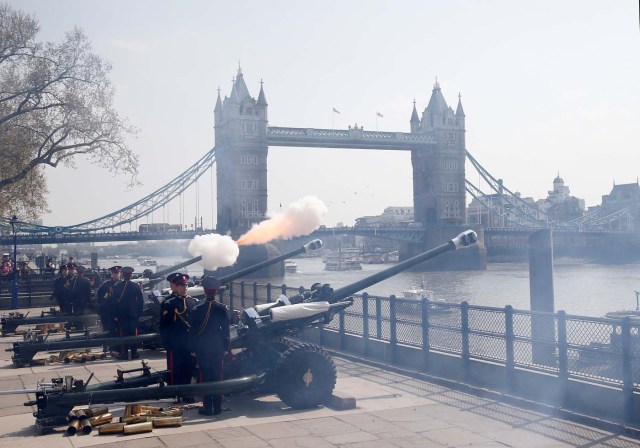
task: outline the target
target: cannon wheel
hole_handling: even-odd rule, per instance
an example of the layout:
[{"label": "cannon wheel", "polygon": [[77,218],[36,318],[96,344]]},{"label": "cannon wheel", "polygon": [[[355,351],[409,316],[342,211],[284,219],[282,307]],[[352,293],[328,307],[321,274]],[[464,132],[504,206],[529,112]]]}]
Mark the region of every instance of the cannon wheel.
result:
[{"label": "cannon wheel", "polygon": [[326,352],[317,346],[309,344],[301,344],[287,350],[277,364],[274,377],[276,381],[276,395],[287,405],[296,409],[303,409],[317,406],[329,400],[336,383],[336,369],[334,363]]},{"label": "cannon wheel", "polygon": [[300,345],[300,344],[288,338],[282,337],[270,342],[267,345],[274,351],[265,350],[263,354],[262,365],[267,371],[266,379],[261,385],[257,386],[257,390],[261,393],[271,394],[276,392],[276,388],[275,369],[279,360],[281,359],[282,355],[292,348]]}]

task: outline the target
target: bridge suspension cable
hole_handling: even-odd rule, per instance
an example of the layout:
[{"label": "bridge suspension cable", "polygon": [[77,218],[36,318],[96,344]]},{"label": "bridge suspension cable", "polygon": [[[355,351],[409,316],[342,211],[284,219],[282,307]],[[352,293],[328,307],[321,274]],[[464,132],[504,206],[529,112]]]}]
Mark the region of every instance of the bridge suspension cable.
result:
[{"label": "bridge suspension cable", "polygon": [[[102,217],[71,226],[46,226],[30,224],[21,228],[21,232],[60,232],[71,233],[104,230],[113,228],[123,224],[130,223],[140,218],[147,217],[155,211],[161,208],[180,195],[200,178],[206,171],[212,167],[216,159],[216,148],[214,147],[196,162],[182,173],[158,189],[137,201],[123,208]],[[5,226],[6,219],[0,218],[0,225]]]},{"label": "bridge suspension cable", "polygon": [[[495,193],[508,204],[511,214],[522,218],[530,224],[529,227],[535,227],[544,228],[553,227],[560,228],[573,227],[568,223],[562,223],[552,218],[544,211],[540,209],[534,204],[526,201],[503,185],[502,181],[496,179],[466,150],[466,157],[472,164],[479,174]],[[481,196],[486,197],[478,188],[474,187],[472,189],[478,194],[482,193]],[[469,190],[471,183],[466,180],[468,192],[473,195]],[[483,201],[477,198],[481,203]]]}]

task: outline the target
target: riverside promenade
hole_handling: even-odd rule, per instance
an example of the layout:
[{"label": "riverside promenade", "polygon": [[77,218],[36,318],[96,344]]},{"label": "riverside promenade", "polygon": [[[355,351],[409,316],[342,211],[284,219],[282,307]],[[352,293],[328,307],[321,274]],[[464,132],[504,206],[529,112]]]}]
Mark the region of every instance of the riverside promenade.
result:
[{"label": "riverside promenade", "polygon": [[[65,436],[64,427],[42,436],[37,433],[30,407],[23,406],[24,402],[34,398],[33,394],[0,395],[0,448],[38,447],[59,448],[93,446],[131,448],[179,447],[274,448],[305,447],[377,448],[388,447],[570,447],[640,447],[636,432],[588,420],[564,418],[565,414],[531,405],[504,402],[494,395],[447,387],[425,377],[333,352],[338,372],[337,392],[356,398],[356,409],[341,411],[325,407],[303,411],[289,410],[274,395],[258,396],[247,393],[229,397],[222,405],[230,409],[218,417],[202,417],[193,409],[184,411],[184,425],[178,428],[156,428],[150,434],[98,436],[96,429],[89,435]],[[138,367],[141,362],[108,360],[66,365],[60,363],[26,368],[13,368],[9,353],[5,351],[17,337],[8,337],[0,340],[0,390],[33,388],[37,381],[67,375],[85,379],[93,372],[97,381],[113,380],[117,368],[126,369]],[[153,369],[161,370],[165,367],[164,352],[144,350],[140,353]],[[122,415],[124,405],[107,405],[115,416]],[[48,354],[40,353],[35,358],[44,358]]]}]

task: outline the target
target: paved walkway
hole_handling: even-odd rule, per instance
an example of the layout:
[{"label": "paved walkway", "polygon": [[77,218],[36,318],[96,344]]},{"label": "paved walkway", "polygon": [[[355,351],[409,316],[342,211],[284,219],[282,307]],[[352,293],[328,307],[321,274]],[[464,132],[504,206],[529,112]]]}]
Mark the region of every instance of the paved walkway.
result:
[{"label": "paved walkway", "polygon": [[[565,447],[570,446],[593,447],[640,447],[640,441],[628,437],[461,392],[336,355],[335,360],[339,374],[337,389],[356,398],[357,410],[338,411],[323,407],[305,411],[295,411],[287,408],[274,396],[239,395],[230,397],[224,404],[232,409],[218,417],[203,418],[194,410],[185,411],[183,427],[177,428],[159,428],[148,434],[100,436],[95,430],[92,434],[67,437],[63,428],[47,435],[37,435],[31,409],[21,404],[34,397],[26,394],[0,396],[0,447],[32,447],[63,448],[93,446],[126,448],[187,447],[263,448],[315,447],[366,448],[399,447]],[[112,379],[117,368],[132,368],[140,364],[136,361],[98,361],[84,365],[73,364],[69,365],[58,364],[17,369],[11,366],[10,353],[4,351],[10,338],[5,338],[0,345],[0,390],[33,387],[37,380],[68,374],[86,379],[92,371],[99,382]],[[141,351],[153,368],[164,369],[164,353]],[[109,405],[110,411],[117,415],[122,415],[123,406]]]}]

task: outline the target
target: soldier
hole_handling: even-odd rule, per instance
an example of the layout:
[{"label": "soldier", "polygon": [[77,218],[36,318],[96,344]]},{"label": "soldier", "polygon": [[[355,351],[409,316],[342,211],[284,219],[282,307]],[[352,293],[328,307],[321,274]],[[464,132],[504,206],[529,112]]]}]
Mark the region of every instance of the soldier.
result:
[{"label": "soldier", "polygon": [[114,266],[110,268],[110,278],[103,282],[98,289],[97,294],[97,303],[98,313],[100,317],[103,330],[108,331],[110,337],[116,337],[117,335],[116,329],[117,327],[114,323],[112,314],[110,308],[110,299],[112,295],[114,287],[120,280],[122,266]]},{"label": "soldier", "polygon": [[[221,285],[219,279],[209,276],[204,276],[201,283],[205,292],[206,300],[196,305],[191,312],[191,319],[190,346],[196,356],[200,369],[199,382],[206,382],[223,380],[223,361],[225,353],[230,351],[230,336],[228,311],[225,305],[215,301],[215,296]],[[217,415],[221,413],[222,395],[204,395],[203,400],[203,406],[198,412],[203,415]]]},{"label": "soldier", "polygon": [[[142,314],[144,301],[140,285],[131,281],[131,277],[134,270],[132,267],[123,267],[121,271],[122,273],[123,281],[118,283],[114,286],[111,298],[112,310],[117,324],[120,337],[136,336],[138,332],[138,326],[139,318]],[[121,345],[119,359],[128,359],[129,347],[131,354],[131,359],[139,359],[137,352],[137,344]]]},{"label": "soldier", "polygon": [[181,273],[174,273],[166,278],[171,283],[172,294],[161,303],[160,330],[162,344],[166,350],[167,368],[170,373],[169,383],[172,385],[177,384],[189,384],[191,380],[194,361],[189,349],[190,313],[198,301],[187,294],[187,287],[189,280],[189,276]]},{"label": "soldier", "polygon": [[61,313],[66,314],[70,314],[69,307],[70,298],[69,295],[69,290],[67,286],[67,280],[68,270],[66,264],[61,264],[59,268],[59,275],[54,281],[53,291],[51,295],[50,300],[55,300],[60,308]]},{"label": "soldier", "polygon": [[69,280],[70,300],[72,309],[71,312],[75,315],[81,315],[85,313],[85,310],[90,301],[92,293],[90,282],[84,275],[85,270],[84,266],[78,266],[74,263],[72,263],[70,269],[71,272],[76,274]]}]

